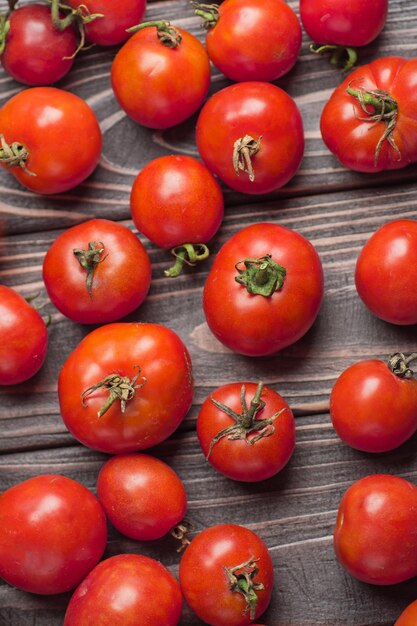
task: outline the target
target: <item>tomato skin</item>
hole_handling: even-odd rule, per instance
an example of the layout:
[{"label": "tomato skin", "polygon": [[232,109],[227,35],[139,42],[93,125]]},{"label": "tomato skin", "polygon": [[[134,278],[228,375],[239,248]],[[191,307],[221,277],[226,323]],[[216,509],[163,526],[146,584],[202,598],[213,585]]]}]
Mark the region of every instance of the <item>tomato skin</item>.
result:
[{"label": "tomato skin", "polygon": [[182,38],[177,48],[171,48],[158,41],[156,27],[147,27],[133,35],[118,52],[112,64],[111,75],[112,86],[117,100],[128,116],[141,125],[157,129],[163,129],[179,124],[194,114],[203,103],[207,95],[210,82],[210,66],[208,56],[203,46],[197,38],[181,28],[176,28]]},{"label": "tomato skin", "polygon": [[127,536],[136,540],[147,541],[161,538],[174,528],[185,516],[187,505],[187,496],[182,482],[174,470],[161,460],[146,454],[126,454],[113,457],[104,464],[99,473],[97,484],[97,490],[98,498],[109,520],[118,531]]},{"label": "tomato skin", "polygon": [[14,9],[9,17],[10,29],[7,35],[5,50],[1,56],[1,62],[6,72],[16,80],[22,83],[34,86],[39,85],[48,85],[56,82],[65,76],[72,67],[74,59],[70,58],[74,53],[77,47],[77,40],[74,28],[70,26],[63,31],[60,31],[54,27],[51,17],[51,11],[49,6],[35,3]]},{"label": "tomato skin", "polygon": [[304,28],[311,39],[320,44],[331,44],[343,46],[365,46],[376,38],[382,30],[386,20],[388,9],[388,0],[351,0],[347,2],[343,0],[300,0],[300,15]]},{"label": "tomato skin", "polygon": [[391,371],[387,364],[379,360],[364,360],[350,366],[338,378],[332,390],[330,398],[330,413],[333,425],[337,433],[344,442],[356,449],[367,452],[383,452],[395,449],[412,436],[417,429],[417,381],[413,378],[400,378]]},{"label": "tomato skin", "polygon": [[[400,57],[385,57],[376,60],[353,71],[335,90],[326,104],[321,115],[320,128],[324,143],[344,166],[356,171],[371,173],[402,168],[417,161],[417,92],[414,87],[417,76],[417,58],[408,60]],[[345,91],[349,86],[363,90],[382,90],[388,92],[398,104],[398,112],[395,128],[391,135],[400,153],[393,148],[387,140],[383,140],[376,163],[376,152],[378,144],[388,126],[383,120],[374,124],[371,114],[366,115],[356,98]]]},{"label": "tomato skin", "polygon": [[[192,367],[187,349],[177,334],[163,325],[140,323],[114,323],[97,328],[84,338],[68,358],[59,374],[58,389],[61,412],[64,423],[75,438],[88,447],[112,454],[135,451],[148,448],[161,442],[174,432],[191,406],[193,391]],[[81,401],[83,392],[112,373],[132,379],[137,373],[140,366],[140,376],[137,384],[144,382],[142,376],[146,379],[145,384],[137,390],[133,398],[127,402],[125,412],[121,413],[121,404],[117,400],[98,420],[98,412],[108,397],[108,390],[101,388],[86,396],[84,407]]]},{"label": "tomato skin", "polygon": [[[323,295],[323,273],[319,256],[310,242],[301,235],[282,226],[270,223],[260,223],[244,228],[230,238],[222,247],[216,257],[206,281],[203,292],[203,306],[208,326],[217,339],[232,350],[250,356],[260,356],[272,354],[290,345],[299,339],[310,329],[318,314]],[[282,288],[268,297],[250,294],[244,286],[236,282],[237,273],[235,265],[245,259],[262,257],[269,253],[273,260],[287,269]]]},{"label": "tomato skin", "polygon": [[0,576],[10,584],[29,592],[40,594],[53,594],[65,592],[75,587],[99,561],[105,549],[107,538],[107,529],[105,517],[101,507],[93,494],[81,484],[64,476],[53,474],[45,474],[28,479],[6,490],[0,497]]},{"label": "tomato skin", "polygon": [[[249,194],[259,194],[271,192],[283,186],[294,176],[300,165],[304,150],[304,142],[302,118],[295,103],[289,95],[274,85],[254,81],[235,84],[218,91],[204,105],[197,120],[196,133],[197,148],[207,167],[232,189]],[[233,153],[235,141],[247,135],[258,141],[261,136],[260,150],[251,158],[255,176],[254,181],[250,180],[247,172],[236,173],[233,164]]]},{"label": "tomato skin", "polygon": [[376,231],[365,244],[358,257],[355,270],[355,283],[358,294],[367,308],[376,316],[389,323],[400,325],[409,325],[417,323],[417,296],[415,289],[417,278],[417,222],[413,220],[395,220],[385,224]]},{"label": "tomato skin", "polygon": [[192,157],[172,155],[160,157],[147,164],[136,177],[131,191],[131,209],[133,222],[139,231],[161,248],[171,248],[186,243],[201,243],[209,241],[220,227],[224,212],[224,203],[221,188],[212,174],[205,166]]},{"label": "tomato skin", "polygon": [[[138,238],[126,227],[118,223],[102,219],[94,219],[68,229],[57,238],[48,250],[43,263],[43,278],[49,297],[58,310],[74,321],[87,324],[112,322],[130,313],[142,304],[149,290],[151,279],[151,265],[147,252]],[[74,249],[86,250],[90,242],[102,242],[104,249],[100,256],[100,260],[93,274],[93,280],[90,297],[86,284],[87,271],[84,270],[74,254]]]},{"label": "tomato skin", "polygon": [[140,23],[144,15],[146,7],[146,0],[68,0],[68,4],[76,9],[81,5],[87,8],[90,14],[100,14],[104,16],[96,19],[85,25],[85,35],[88,42],[96,44],[100,46],[114,46],[125,41],[131,36],[127,29]]},{"label": "tomato skin", "polygon": [[399,583],[417,575],[417,487],[403,479],[393,475],[376,474],[358,480],[347,490],[342,498],[339,508],[334,535],[334,545],[337,558],[343,567],[353,576],[364,582],[379,585],[387,585]]},{"label": "tomato skin", "polygon": [[[8,167],[0,161],[0,165],[11,172],[19,182],[32,191],[43,194],[57,194],[77,186],[93,172],[100,158],[102,143],[101,131],[93,111],[81,98],[69,92],[51,87],[34,87],[20,92],[7,101],[0,110],[0,134],[3,134],[7,143],[19,142],[28,148],[29,156],[26,162],[26,168],[36,175],[31,175],[19,166]],[[77,135],[70,131],[77,127]]]},{"label": "tomato skin", "polygon": [[23,297],[12,289],[0,284],[0,385],[14,385],[26,381],[37,373],[43,364],[46,357],[48,341],[48,333],[45,323],[35,308],[28,303]]},{"label": "tomato skin", "polygon": [[[197,420],[197,434],[202,451],[211,465],[225,476],[235,480],[253,482],[267,479],[279,472],[288,462],[294,450],[295,444],[295,423],[291,409],[282,397],[269,387],[263,386],[261,400],[265,402],[265,406],[256,416],[256,420],[262,420],[267,419],[282,411],[273,422],[274,432],[270,436],[265,436],[251,445],[243,439],[229,439],[225,436],[215,443],[210,452],[210,445],[214,437],[224,429],[230,427],[233,423],[233,419],[213,404],[212,398],[239,414],[243,413],[240,398],[242,384],[246,390],[246,402],[249,407],[258,387],[256,383],[246,382],[244,383],[230,383],[217,388],[204,402],[200,410]],[[259,434],[259,431],[254,431],[250,439]]]},{"label": "tomato skin", "polygon": [[252,622],[249,612],[245,613],[246,603],[242,595],[231,590],[225,568],[233,568],[254,558],[259,571],[254,578],[255,582],[262,583],[265,588],[257,591],[258,600],[254,619],[258,618],[266,609],[271,599],[274,577],[274,571],[271,557],[265,544],[255,533],[244,527],[232,524],[220,524],[205,529],[196,536],[185,550],[180,563],[179,573],[181,589],[188,604],[201,620],[212,626],[246,626]]},{"label": "tomato skin", "polygon": [[146,626],[178,626],[182,607],[182,595],[176,579],[160,562],[145,556],[133,554],[119,554],[103,561],[87,576],[74,593],[70,601],[65,615],[64,626],[140,626],[146,624]]},{"label": "tomato skin", "polygon": [[393,626],[414,626],[417,622],[417,601],[412,602],[403,612],[399,617]]},{"label": "tomato skin", "polygon": [[206,44],[209,56],[216,67],[232,81],[274,81],[290,71],[297,60],[301,45],[301,27],[295,12],[282,0],[227,0],[219,5],[219,18],[215,26],[208,31],[206,37]]}]

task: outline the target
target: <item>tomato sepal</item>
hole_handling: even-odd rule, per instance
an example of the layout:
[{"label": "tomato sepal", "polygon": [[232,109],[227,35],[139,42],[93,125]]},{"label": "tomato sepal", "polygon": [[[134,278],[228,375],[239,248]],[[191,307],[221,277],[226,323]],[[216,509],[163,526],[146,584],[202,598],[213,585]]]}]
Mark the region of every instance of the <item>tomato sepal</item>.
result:
[{"label": "tomato sepal", "polygon": [[243,615],[249,614],[252,621],[255,617],[258,602],[258,596],[256,592],[265,589],[264,584],[254,580],[255,576],[259,573],[259,569],[256,564],[257,559],[252,555],[248,560],[241,564],[230,568],[223,567],[228,579],[230,590],[233,592],[240,593],[243,597],[246,603]]},{"label": "tomato sepal", "polygon": [[209,30],[214,27],[217,23],[219,19],[219,4],[214,3],[212,4],[207,4],[196,2],[192,2],[192,7],[193,5],[195,15],[202,18],[204,21],[202,25],[204,29]]},{"label": "tomato sepal", "polygon": [[149,27],[155,27],[158,40],[164,45],[170,48],[175,48],[179,46],[182,40],[182,35],[169,21],[163,20],[152,21],[144,22],[127,29],[127,32],[134,33]]},{"label": "tomato sepal", "polygon": [[[257,258],[247,258],[236,263],[235,268],[238,273],[234,280],[245,287],[250,294],[257,295],[270,296],[276,291],[282,288],[286,273],[286,269],[279,264],[272,260],[271,254]],[[243,263],[246,269],[238,268]]]},{"label": "tomato sepal", "polygon": [[104,261],[109,256],[106,253],[104,257],[101,257],[105,249],[104,243],[100,242],[92,241],[88,243],[88,247],[86,250],[78,248],[73,248],[73,253],[82,267],[86,272],[86,287],[91,300],[93,297],[92,292],[92,288],[94,273],[98,265]]},{"label": "tomato sepal", "polygon": [[118,374],[110,374],[100,381],[84,390],[81,397],[83,406],[87,409],[86,398],[98,389],[105,388],[109,393],[107,399],[97,413],[98,417],[101,418],[113,404],[119,398],[121,405],[120,409],[123,414],[126,409],[127,402],[133,399],[137,390],[144,386],[147,381],[143,376],[140,378],[141,382],[136,384],[139,378],[141,370],[139,366],[135,365],[137,372],[132,379],[126,376],[121,376]]},{"label": "tomato sepal", "polygon": [[408,366],[412,361],[417,359],[417,353],[413,353],[406,355],[403,353],[395,353],[389,356],[387,365],[391,372],[395,375],[400,378],[412,378],[414,375],[414,371],[410,368]]},{"label": "tomato sepal", "polygon": [[322,44],[312,43],[309,47],[310,52],[321,55],[329,53],[331,54],[329,61],[332,65],[341,69],[345,73],[351,70],[355,66],[358,57],[355,48],[349,46],[345,46],[329,44]]}]

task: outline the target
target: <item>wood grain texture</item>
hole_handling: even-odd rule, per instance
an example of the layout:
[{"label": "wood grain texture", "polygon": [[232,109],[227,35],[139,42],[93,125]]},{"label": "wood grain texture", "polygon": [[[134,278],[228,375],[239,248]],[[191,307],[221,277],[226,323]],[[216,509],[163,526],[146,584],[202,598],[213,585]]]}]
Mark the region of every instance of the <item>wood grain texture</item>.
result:
[{"label": "wood grain texture", "polygon": [[[325,298],[316,324],[300,342],[271,358],[249,359],[226,350],[209,334],[201,307],[201,292],[211,261],[173,281],[162,274],[171,257],[142,238],[152,260],[153,276],[150,294],[142,307],[125,319],[165,323],[179,334],[190,349],[196,381],[194,405],[176,434],[151,452],[170,463],[184,481],[189,499],[188,515],[196,531],[223,521],[243,524],[259,533],[271,550],[276,572],[276,582],[272,604],[261,621],[269,626],[391,626],[403,608],[417,597],[414,581],[382,589],[359,583],[343,572],[334,558],[331,537],[339,500],[345,489],[356,479],[374,472],[395,473],[417,483],[416,436],[393,453],[372,456],[348,449],[338,439],[331,426],[327,403],[334,380],[347,365],[362,358],[383,357],[395,351],[417,351],[416,328],[394,327],[372,317],[356,295],[353,276],[357,253],[376,228],[393,218],[416,218],[417,166],[372,177],[344,170],[322,144],[318,128],[321,108],[341,76],[323,60],[309,55],[306,36],[299,61],[292,72],[277,83],[295,97],[302,113],[306,132],[306,154],[299,172],[287,187],[268,197],[246,197],[225,189],[227,209],[223,226],[211,244],[213,254],[237,229],[254,222],[272,221],[297,230],[313,242],[322,259],[325,275]],[[67,227],[97,216],[118,220],[133,229],[129,209],[130,188],[136,174],[151,158],[173,152],[195,155],[194,119],[174,129],[157,133],[133,124],[120,110],[112,95],[109,74],[115,51],[95,48],[79,57],[72,72],[59,86],[85,97],[97,114],[104,134],[104,151],[99,167],[90,179],[66,195],[44,198],[24,190],[5,171],[0,171],[0,226],[5,236],[0,241],[0,281],[26,295],[40,291],[39,301],[47,301],[41,274],[43,256],[54,239]],[[0,388],[0,490],[39,473],[56,472],[75,478],[94,491],[97,474],[106,457],[75,443],[60,419],[56,388],[57,375],[68,354],[91,329],[68,321],[47,302],[42,310],[52,315],[48,359],[39,374],[20,388]],[[224,382],[262,379],[286,397],[297,417],[297,448],[289,466],[276,477],[255,486],[236,483],[219,476],[205,461],[193,430],[200,405],[211,391]],[[0,626],[60,626],[70,594],[47,598],[26,594],[0,582]],[[406,0],[391,0],[387,25],[377,42],[360,52],[361,62],[392,54],[413,56],[417,31],[417,3]],[[160,559],[176,574],[179,558],[171,538],[147,544],[128,540],[111,528],[106,556],[124,552],[143,553]],[[204,39],[204,32],[186,0],[149,2],[147,18],[166,17]],[[22,88],[0,71],[0,105]],[[181,626],[196,626],[201,623],[185,606]],[[212,92],[228,84],[214,69]],[[299,3],[289,2],[296,11]]]}]

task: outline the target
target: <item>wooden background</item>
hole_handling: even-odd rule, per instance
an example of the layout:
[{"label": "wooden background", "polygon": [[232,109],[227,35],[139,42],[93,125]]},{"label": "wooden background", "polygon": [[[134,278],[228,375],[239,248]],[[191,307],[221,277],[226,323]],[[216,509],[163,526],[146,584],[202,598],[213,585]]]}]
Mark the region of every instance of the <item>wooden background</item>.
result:
[{"label": "wooden background", "polygon": [[[193,361],[196,384],[194,405],[178,432],[151,452],[171,464],[185,483],[189,499],[188,517],[197,531],[223,521],[243,524],[259,533],[271,550],[277,576],[272,603],[261,621],[270,626],[391,626],[404,607],[417,597],[416,579],[387,589],[362,584],[345,574],[334,558],[331,536],[340,497],[353,480],[374,472],[390,472],[417,482],[416,436],[393,453],[373,456],[353,451],[339,441],[329,422],[328,395],[337,376],[346,366],[364,357],[386,357],[390,352],[417,350],[416,329],[391,326],[371,316],[355,292],[353,275],[356,256],[367,239],[380,225],[395,218],[415,218],[417,166],[382,175],[363,175],[344,170],[322,144],[318,127],[321,108],[342,76],[323,59],[310,55],[306,36],[300,57],[293,71],[277,83],[296,99],[305,123],[306,151],[300,171],[286,188],[268,197],[246,197],[225,189],[226,211],[223,226],[211,245],[214,252],[239,228],[254,222],[273,221],[295,229],[313,241],[322,260],[325,274],[325,299],[316,324],[301,341],[272,358],[252,359],[231,353],[214,340],[206,326],[201,306],[201,292],[211,261],[173,281],[162,274],[170,255],[143,240],[153,263],[153,281],[148,299],[129,319],[164,323],[177,332],[187,344]],[[81,55],[67,78],[58,85],[85,98],[96,112],[104,134],[104,151],[99,167],[87,183],[61,196],[45,198],[24,190],[5,171],[0,171],[0,206],[1,220],[0,281],[26,295],[39,291],[47,299],[41,277],[42,259],[50,243],[66,228],[95,216],[118,220],[133,229],[129,211],[129,192],[136,173],[151,159],[170,152],[196,155],[193,120],[162,133],[139,127],[120,111],[110,87],[109,72],[115,51],[96,48]],[[58,472],[79,480],[94,492],[96,477],[106,457],[77,444],[64,427],[59,414],[56,386],[59,369],[70,352],[90,329],[68,321],[48,303],[43,310],[53,316],[48,356],[41,373],[18,389],[1,388],[0,491],[39,473]],[[297,447],[290,464],[277,477],[256,485],[238,484],[220,476],[206,463],[195,438],[195,419],[202,402],[213,389],[227,381],[262,379],[287,398],[297,417]],[[70,594],[42,598],[22,592],[0,582],[0,626],[60,626]],[[417,38],[417,3],[411,0],[391,0],[387,24],[379,40],[359,53],[363,63],[385,55],[414,56]],[[111,528],[106,556],[124,552],[142,553],[158,558],[176,574],[179,560],[172,539],[146,544],[127,540]],[[167,18],[204,39],[202,28],[186,0],[166,0],[148,4],[147,18]],[[0,105],[22,88],[0,70]],[[185,606],[181,626],[196,626],[201,623]],[[212,92],[229,84],[213,70]],[[289,3],[298,12],[298,1]]]}]

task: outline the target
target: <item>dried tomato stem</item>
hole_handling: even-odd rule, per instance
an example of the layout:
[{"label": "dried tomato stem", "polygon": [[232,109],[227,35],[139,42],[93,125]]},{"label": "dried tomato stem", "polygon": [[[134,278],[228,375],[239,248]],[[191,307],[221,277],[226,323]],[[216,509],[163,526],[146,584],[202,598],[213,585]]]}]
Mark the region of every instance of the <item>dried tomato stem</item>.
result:
[{"label": "dried tomato stem", "polygon": [[4,163],[8,167],[20,166],[26,173],[32,176],[36,175],[35,173],[30,171],[26,166],[26,162],[29,157],[29,151],[21,142],[13,142],[12,144],[8,144],[5,139],[3,134],[0,134],[0,163]]},{"label": "dried tomato stem", "polygon": [[[271,255],[267,255],[257,258],[248,258],[235,264],[238,274],[235,278],[236,282],[245,286],[248,292],[252,294],[262,295],[268,297],[281,288],[283,284],[286,273],[286,269],[271,259]],[[243,262],[244,269],[239,267]]]},{"label": "dried tomato stem", "polygon": [[164,271],[164,274],[168,277],[175,277],[179,276],[185,263],[186,264],[192,266],[193,266],[209,257],[209,248],[204,244],[201,243],[197,244],[185,244],[173,248],[171,252],[176,258],[175,264],[170,268]]},{"label": "dried tomato stem", "polygon": [[86,288],[91,299],[93,298],[92,293],[92,288],[94,273],[98,265],[104,261],[108,255],[107,253],[102,259],[101,256],[105,248],[103,242],[89,242],[87,250],[75,248],[72,252],[79,262],[81,266],[86,272]]},{"label": "dried tomato stem", "polygon": [[417,359],[417,353],[413,353],[406,355],[403,353],[395,353],[389,357],[388,364],[389,369],[397,376],[401,378],[410,378],[414,376],[414,371],[410,368],[408,366],[412,361]]},{"label": "dried tomato stem", "polygon": [[98,417],[101,418],[117,399],[121,401],[121,413],[125,412],[127,402],[133,399],[137,390],[146,384],[146,379],[141,376],[141,383],[136,385],[141,371],[139,365],[132,366],[138,370],[136,375],[131,379],[126,376],[121,376],[118,374],[111,374],[105,377],[104,379],[84,390],[81,396],[83,406],[87,407],[85,400],[97,390],[101,388],[107,389],[109,394],[107,399],[98,412]]},{"label": "dried tomato stem", "polygon": [[330,63],[335,66],[341,68],[343,72],[347,72],[357,63],[357,54],[355,49],[351,47],[326,44],[323,45],[314,43],[309,46],[309,48],[312,53],[321,54],[331,53],[330,59]]},{"label": "dried tomato stem", "polygon": [[251,621],[255,618],[258,601],[257,591],[264,589],[264,585],[255,581],[254,578],[260,572],[256,565],[257,559],[252,555],[248,560],[241,564],[231,568],[224,567],[225,572],[228,579],[230,590],[242,594],[246,602],[246,606],[243,615],[249,613]]},{"label": "dried tomato stem", "polygon": [[204,19],[203,26],[206,30],[213,28],[219,20],[219,4],[205,4],[197,2],[191,2],[191,3],[195,10],[195,15]]},{"label": "dried tomato stem", "polygon": [[127,29],[127,32],[134,33],[145,28],[152,27],[156,27],[157,31],[157,36],[160,42],[164,45],[171,48],[177,47],[181,43],[182,37],[179,31],[166,20],[157,20],[145,22]]},{"label": "dried tomato stem", "polygon": [[251,135],[245,135],[234,142],[233,153],[233,166],[235,171],[238,176],[240,170],[248,174],[249,179],[252,183],[255,179],[255,173],[252,165],[251,158],[259,152],[261,145],[262,135],[256,141]]}]

